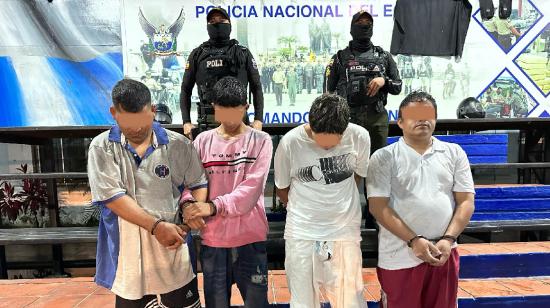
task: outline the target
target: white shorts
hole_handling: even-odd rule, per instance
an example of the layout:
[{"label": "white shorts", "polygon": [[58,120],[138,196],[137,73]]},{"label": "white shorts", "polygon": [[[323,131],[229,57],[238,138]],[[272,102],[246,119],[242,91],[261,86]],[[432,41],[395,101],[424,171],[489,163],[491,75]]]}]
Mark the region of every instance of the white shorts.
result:
[{"label": "white shorts", "polygon": [[286,239],[285,244],[285,266],[289,290],[291,295],[290,308],[315,308],[320,307],[320,296],[330,302],[332,308],[366,308],[367,304],[363,296],[364,290],[362,275],[362,257],[359,241],[340,241],[324,242],[305,240],[298,240]]}]

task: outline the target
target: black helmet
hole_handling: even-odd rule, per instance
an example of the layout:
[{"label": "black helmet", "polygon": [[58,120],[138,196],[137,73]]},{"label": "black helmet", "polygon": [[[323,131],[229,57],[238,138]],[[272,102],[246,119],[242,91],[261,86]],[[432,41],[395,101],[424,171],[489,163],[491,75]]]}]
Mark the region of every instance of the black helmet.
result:
[{"label": "black helmet", "polygon": [[171,124],[172,122],[172,113],[167,105],[160,103],[156,105],[156,109],[155,120],[160,123],[163,124]]},{"label": "black helmet", "polygon": [[485,118],[485,114],[486,114],[480,101],[473,97],[468,97],[459,104],[457,108],[457,119],[472,118]]}]

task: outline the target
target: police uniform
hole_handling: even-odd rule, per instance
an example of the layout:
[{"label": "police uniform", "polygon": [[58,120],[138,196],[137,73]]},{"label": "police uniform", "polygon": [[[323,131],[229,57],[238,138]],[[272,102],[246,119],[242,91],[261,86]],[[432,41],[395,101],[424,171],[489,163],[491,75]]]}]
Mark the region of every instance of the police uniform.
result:
[{"label": "police uniform", "polygon": [[[372,45],[369,40],[366,48],[360,51],[355,48],[352,40],[349,46],[335,54],[330,61],[325,73],[324,92],[334,92],[347,99],[351,109],[351,122],[365,127],[369,132],[371,140],[371,153],[386,145],[388,133],[388,116],[385,108],[388,93],[396,95],[401,92],[401,82],[396,64],[390,54],[380,47]],[[367,96],[367,86],[370,81],[377,77],[385,78],[385,84],[374,97]],[[369,14],[363,11],[353,15],[352,24],[363,14]]]},{"label": "police uniform", "polygon": [[[249,85],[253,97],[254,113],[254,120],[263,121],[263,110],[264,102],[261,82],[256,63],[249,49],[243,46],[239,45],[237,40],[232,39],[220,43],[210,39],[193,50],[189,56],[186,66],[181,87],[180,102],[180,106],[182,113],[183,123],[191,122],[190,116],[192,88],[197,84],[200,102],[198,106],[198,120],[201,131],[217,126],[214,120],[214,114],[212,104],[212,90],[216,82],[220,79],[226,76],[232,76],[236,78],[245,85]],[[229,16],[225,10],[221,8],[213,8],[206,18],[214,11],[220,12],[225,18],[229,20]],[[244,121],[248,122],[248,117],[246,116]]]}]

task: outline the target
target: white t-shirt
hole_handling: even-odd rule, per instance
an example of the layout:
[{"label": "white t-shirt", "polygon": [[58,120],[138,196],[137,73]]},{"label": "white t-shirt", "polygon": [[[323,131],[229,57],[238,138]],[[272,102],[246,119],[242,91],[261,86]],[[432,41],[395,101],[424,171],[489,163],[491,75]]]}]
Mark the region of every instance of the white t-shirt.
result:
[{"label": "white t-shirt", "polygon": [[283,137],[278,145],[274,160],[275,170],[275,183],[277,187],[282,189],[290,186],[284,239],[294,239],[335,241],[352,241],[361,240],[360,231],[361,213],[359,192],[355,180],[354,173],[362,177],[366,177],[370,150],[370,138],[367,130],[357,125],[350,123],[345,131],[339,144],[331,149],[326,150],[318,146],[307,134],[304,125],[294,128]]},{"label": "white t-shirt", "polygon": [[[464,151],[459,145],[440,141],[434,137],[432,146],[425,154],[421,155],[405,143],[404,139],[400,138],[398,142],[378,150],[371,158],[367,179],[367,197],[390,197],[389,205],[398,215],[416,234],[420,234],[429,239],[436,239],[444,235],[454,213],[455,203],[453,192],[466,192],[475,193],[473,181],[468,160]],[[378,266],[384,269],[393,270],[414,267],[424,262],[415,256],[405,242],[380,225],[379,240],[379,257]]]}]

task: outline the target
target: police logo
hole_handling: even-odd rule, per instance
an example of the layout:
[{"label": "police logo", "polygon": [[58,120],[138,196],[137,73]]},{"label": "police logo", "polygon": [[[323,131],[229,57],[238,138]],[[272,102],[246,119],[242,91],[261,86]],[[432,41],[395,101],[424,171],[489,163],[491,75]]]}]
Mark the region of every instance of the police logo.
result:
[{"label": "police logo", "polygon": [[252,64],[253,68],[257,70],[257,65],[255,59],[252,59]]},{"label": "police logo", "polygon": [[190,65],[189,61],[187,61],[185,66],[185,70],[189,70],[190,66]]},{"label": "police logo", "polygon": [[157,165],[154,170],[155,173],[158,177],[163,179],[169,176],[170,172],[168,166],[164,165]]},{"label": "police logo", "polygon": [[149,46],[153,51],[156,56],[166,57],[173,55],[177,55],[177,38],[183,27],[183,24],[185,20],[185,16],[183,8],[181,8],[178,18],[169,26],[162,24],[159,26],[154,25],[147,20],[143,13],[142,9],[140,7],[138,15],[138,19],[142,29],[149,39]]}]

